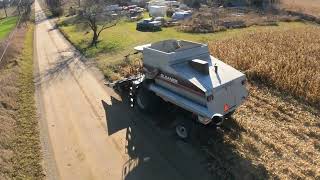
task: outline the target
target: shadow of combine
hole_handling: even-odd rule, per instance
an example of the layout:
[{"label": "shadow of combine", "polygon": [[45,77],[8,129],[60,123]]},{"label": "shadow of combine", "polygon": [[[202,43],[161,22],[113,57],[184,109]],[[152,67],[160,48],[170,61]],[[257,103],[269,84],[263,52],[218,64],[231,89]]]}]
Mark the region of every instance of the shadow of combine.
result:
[{"label": "shadow of combine", "polygon": [[[219,129],[203,127],[199,127],[196,132],[190,143],[186,143],[178,139],[175,135],[171,121],[175,115],[167,109],[159,110],[158,114],[154,116],[149,116],[141,113],[135,109],[130,108],[126,99],[122,102],[112,97],[112,104],[110,105],[102,101],[102,104],[105,108],[107,120],[107,128],[109,136],[121,130],[126,129],[126,151],[130,158],[123,166],[123,180],[130,180],[167,179],[197,179],[269,179],[268,173],[265,167],[255,165],[249,160],[241,156],[236,150],[234,146],[225,140],[224,133],[226,133],[233,138],[240,138],[240,134],[244,131],[235,119],[229,119],[226,125]],[[170,162],[175,172],[170,171],[167,167],[162,167],[162,163],[160,159],[155,159],[154,154],[161,154],[162,161]],[[145,145],[151,142],[152,145]],[[164,168],[159,171],[159,167]],[[147,136],[148,142],[145,141]]]},{"label": "shadow of combine", "polygon": [[235,118],[230,118],[225,121],[222,127],[211,130],[207,128],[205,129],[200,129],[201,133],[197,134],[198,141],[192,143],[199,146],[205,153],[208,159],[208,170],[215,178],[220,179],[246,179],[250,180],[259,179],[269,179],[269,173],[263,165],[255,165],[251,160],[246,158],[242,156],[237,152],[237,148],[234,144],[230,143],[231,139],[234,141],[240,140],[241,136],[241,133],[245,131],[237,122]]},{"label": "shadow of combine", "polygon": [[158,173],[158,168],[162,166],[163,162],[158,161],[155,149],[146,144],[144,136],[149,136],[149,131],[145,132],[145,127],[140,127],[142,126],[134,116],[137,117],[136,111],[130,110],[127,103],[123,103],[112,97],[111,96],[112,105],[109,105],[102,100],[102,104],[106,110],[107,124],[107,130],[109,136],[121,130],[125,129],[126,153],[130,158],[123,164],[122,171],[122,180],[159,180],[168,179],[170,176],[177,180],[177,175],[169,171],[168,174],[162,175],[157,174],[155,171],[156,168]]}]

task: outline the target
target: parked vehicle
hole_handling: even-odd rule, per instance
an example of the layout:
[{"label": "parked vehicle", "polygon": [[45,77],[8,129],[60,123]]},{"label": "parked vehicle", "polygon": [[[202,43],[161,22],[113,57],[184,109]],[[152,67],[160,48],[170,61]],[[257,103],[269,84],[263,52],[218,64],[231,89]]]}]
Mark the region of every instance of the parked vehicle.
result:
[{"label": "parked vehicle", "polygon": [[160,21],[161,22],[161,26],[162,26],[167,23],[166,22],[166,21],[164,17],[156,17],[152,19],[154,20],[152,21]]},{"label": "parked vehicle", "polygon": [[192,13],[189,11],[180,11],[182,12],[177,12],[173,13],[172,18],[172,19],[176,21],[183,20],[189,18],[193,17],[192,16]]},{"label": "parked vehicle", "polygon": [[160,31],[161,29],[161,23],[162,25],[161,21],[156,21],[151,18],[147,19],[145,19],[137,23],[136,30],[141,31]]}]

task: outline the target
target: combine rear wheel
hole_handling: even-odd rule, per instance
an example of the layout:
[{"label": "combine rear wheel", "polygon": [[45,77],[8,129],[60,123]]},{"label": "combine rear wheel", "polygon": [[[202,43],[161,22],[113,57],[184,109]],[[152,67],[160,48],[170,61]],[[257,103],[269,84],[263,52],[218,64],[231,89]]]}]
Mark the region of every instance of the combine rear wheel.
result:
[{"label": "combine rear wheel", "polygon": [[176,133],[179,138],[183,140],[189,139],[188,138],[190,135],[190,128],[189,128],[184,124],[180,124],[176,126]]},{"label": "combine rear wheel", "polygon": [[194,135],[195,131],[194,131],[196,127],[194,122],[190,119],[186,119],[185,118],[181,119],[178,119],[176,124],[175,126],[175,130],[176,134],[181,140],[185,141],[189,141]]}]

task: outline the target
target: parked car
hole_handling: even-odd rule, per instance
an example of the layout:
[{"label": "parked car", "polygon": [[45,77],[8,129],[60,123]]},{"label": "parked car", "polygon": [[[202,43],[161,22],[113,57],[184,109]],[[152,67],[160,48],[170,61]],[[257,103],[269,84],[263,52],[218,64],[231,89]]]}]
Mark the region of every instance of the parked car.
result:
[{"label": "parked car", "polygon": [[145,19],[137,23],[136,30],[141,31],[160,31],[161,29],[161,21],[156,21],[150,18],[151,19]]},{"label": "parked car", "polygon": [[172,19],[176,21],[183,20],[191,17],[192,15],[193,14],[189,11],[183,11],[179,12],[176,12],[172,15]]},{"label": "parked car", "polygon": [[166,21],[164,17],[157,17],[153,18],[153,21],[160,21],[161,22],[161,26],[164,26],[166,23]]}]

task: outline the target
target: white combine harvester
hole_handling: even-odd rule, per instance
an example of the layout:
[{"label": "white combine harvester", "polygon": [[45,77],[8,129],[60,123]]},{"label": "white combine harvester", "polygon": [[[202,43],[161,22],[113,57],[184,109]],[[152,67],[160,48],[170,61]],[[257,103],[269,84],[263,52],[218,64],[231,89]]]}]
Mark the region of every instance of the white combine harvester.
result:
[{"label": "white combine harvester", "polygon": [[[134,49],[138,52],[142,52],[143,56],[143,73],[130,78],[113,83],[114,89],[131,88],[130,96],[131,94],[132,106],[137,105],[141,110],[151,112],[157,110],[160,100],[166,101],[194,114],[196,121],[206,126],[211,124],[220,125],[226,117],[230,117],[233,113],[245,100],[248,95],[248,92],[245,86],[246,82],[246,78],[244,74],[210,55],[208,49],[208,45],[180,40],[167,40],[150,44],[139,46]],[[178,136],[183,139],[188,138],[189,132],[188,119],[177,124],[175,129]]]}]

